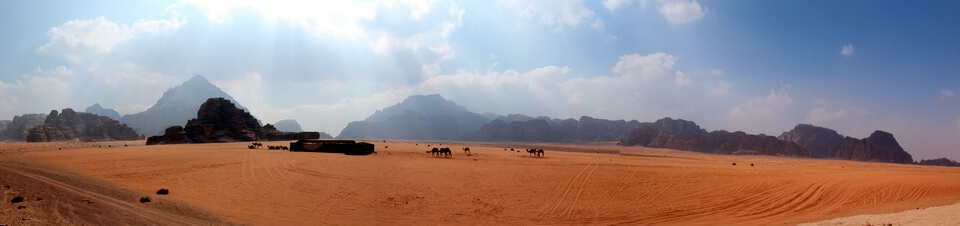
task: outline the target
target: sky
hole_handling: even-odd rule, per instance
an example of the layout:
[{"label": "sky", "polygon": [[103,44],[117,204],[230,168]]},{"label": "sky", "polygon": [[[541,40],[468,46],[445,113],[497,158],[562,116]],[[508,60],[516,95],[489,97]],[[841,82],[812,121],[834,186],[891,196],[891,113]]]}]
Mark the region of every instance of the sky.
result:
[{"label": "sky", "polygon": [[890,131],[915,159],[947,158],[960,159],[960,40],[960,1],[834,1],[816,0],[778,1],[756,0],[728,1],[697,0],[415,1],[53,1],[0,1],[0,119],[64,108],[82,110],[95,103],[128,115],[150,108],[165,91],[199,74],[224,90],[265,123],[294,118],[305,128],[337,135],[348,122],[360,120],[411,95],[436,93],[477,113],[518,114],[574,119],[584,115],[597,118],[653,121],[665,117],[693,120],[708,130],[742,131],[776,136],[801,122],[833,129],[844,135],[863,139],[876,130]]}]

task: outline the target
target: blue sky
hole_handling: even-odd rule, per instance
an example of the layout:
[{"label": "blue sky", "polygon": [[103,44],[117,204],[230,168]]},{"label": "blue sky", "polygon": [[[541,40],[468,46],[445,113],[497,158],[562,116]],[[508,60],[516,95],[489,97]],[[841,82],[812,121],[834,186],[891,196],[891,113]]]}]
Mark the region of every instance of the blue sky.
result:
[{"label": "blue sky", "polygon": [[664,117],[691,119],[709,130],[725,130],[776,135],[802,122],[835,129],[842,134],[862,138],[877,130],[890,131],[915,158],[960,157],[960,69],[960,3],[953,1],[818,1],[607,0],[603,1],[200,1],[28,1],[0,3],[0,105],[0,119],[70,107],[81,110],[95,102],[126,115],[147,109],[167,90],[200,73],[234,97],[266,123],[289,118],[298,120],[305,129],[337,134],[348,122],[359,120],[410,95],[438,93],[476,112],[574,118],[584,115],[602,118],[652,121]]}]

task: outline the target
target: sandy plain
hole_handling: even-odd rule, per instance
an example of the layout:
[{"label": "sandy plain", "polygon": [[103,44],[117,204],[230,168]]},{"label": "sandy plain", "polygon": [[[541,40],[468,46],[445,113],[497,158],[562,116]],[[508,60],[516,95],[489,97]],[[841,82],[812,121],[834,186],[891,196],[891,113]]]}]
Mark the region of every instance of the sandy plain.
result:
[{"label": "sandy plain", "polygon": [[[0,180],[4,201],[0,206],[0,224],[160,224],[220,225],[237,224],[274,225],[404,225],[416,224],[589,225],[790,225],[867,214],[890,213],[960,203],[960,169],[954,168],[765,156],[726,156],[639,147],[621,147],[607,143],[579,145],[370,141],[376,145],[377,154],[367,156],[247,149],[246,143],[231,143],[143,146],[142,142],[108,143],[0,143]],[[428,145],[454,148],[452,158],[438,158],[427,154]],[[508,149],[543,148],[546,152],[544,159]],[[154,195],[158,188],[170,189],[169,196]],[[8,201],[15,196],[23,196],[27,201],[15,204]],[[155,199],[150,203],[136,202],[143,195]],[[290,142],[265,142],[264,145],[286,145]],[[472,154],[468,156],[460,148],[471,147]],[[859,224],[860,217],[847,222]]]}]

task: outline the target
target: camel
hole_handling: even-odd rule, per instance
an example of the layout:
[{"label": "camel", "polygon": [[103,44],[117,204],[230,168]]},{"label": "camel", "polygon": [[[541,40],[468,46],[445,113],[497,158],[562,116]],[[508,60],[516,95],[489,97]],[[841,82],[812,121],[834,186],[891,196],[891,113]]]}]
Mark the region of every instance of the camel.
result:
[{"label": "camel", "polygon": [[452,152],[450,148],[446,147],[442,148],[440,148],[440,152],[446,157],[448,157],[448,158],[452,156]]},{"label": "camel", "polygon": [[254,149],[257,147],[254,145],[250,145],[249,144],[248,149]]},{"label": "camel", "polygon": [[471,153],[470,149],[469,147],[465,147],[463,148],[462,148],[465,153],[469,156]]},{"label": "camel", "polygon": [[440,155],[440,152],[438,148],[435,147],[431,149],[430,153],[434,156],[435,156],[435,157]]},{"label": "camel", "polygon": [[261,148],[263,147],[262,143],[257,142],[253,142],[251,146],[252,146],[256,148]]},{"label": "camel", "polygon": [[280,149],[285,151],[289,149],[287,146],[281,146]]},{"label": "camel", "polygon": [[543,151],[542,149],[528,149],[527,151],[530,156],[542,157],[544,152]]}]

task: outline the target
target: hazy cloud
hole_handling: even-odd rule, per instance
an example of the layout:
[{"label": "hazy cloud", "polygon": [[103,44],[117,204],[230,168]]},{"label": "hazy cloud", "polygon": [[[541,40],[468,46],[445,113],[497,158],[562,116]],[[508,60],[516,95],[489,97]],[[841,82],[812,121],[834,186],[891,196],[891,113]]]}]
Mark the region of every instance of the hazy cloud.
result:
[{"label": "hazy cloud", "polygon": [[773,118],[791,107],[793,103],[793,99],[789,95],[786,90],[787,86],[779,90],[771,90],[767,96],[754,98],[748,100],[744,103],[731,109],[729,113],[729,118],[743,120],[753,120],[760,121],[773,119]]},{"label": "hazy cloud", "polygon": [[829,110],[825,107],[816,107],[809,112],[807,117],[806,122],[817,125],[826,125],[834,123],[838,120],[843,120],[850,119],[847,117],[862,117],[868,115],[869,111],[855,107],[845,107],[837,109],[833,111]]},{"label": "hazy cloud", "polygon": [[527,1],[513,0],[508,3],[517,9],[523,17],[534,17],[538,19],[540,23],[553,27],[555,32],[562,30],[562,26],[576,27],[582,23],[589,23],[593,20],[595,24],[594,12],[585,6],[583,0],[568,0],[546,1]]},{"label": "hazy cloud", "polygon": [[109,52],[117,45],[127,40],[143,33],[154,34],[169,32],[177,29],[182,23],[177,17],[169,20],[140,20],[131,26],[118,24],[108,20],[104,16],[93,19],[85,20],[74,20],[66,22],[60,26],[51,28],[46,34],[50,39],[48,43],[38,48],[37,52],[55,55],[60,55],[73,62],[77,62],[90,55],[101,55]]},{"label": "hazy cloud", "polygon": [[661,4],[660,11],[667,21],[673,24],[685,24],[694,22],[704,17],[708,10],[700,5],[700,3],[695,0],[661,0]]},{"label": "hazy cloud", "polygon": [[940,99],[951,98],[955,97],[955,92],[949,89],[944,89],[940,91]]},{"label": "hazy cloud", "polygon": [[855,49],[853,45],[852,44],[848,44],[848,45],[842,47],[840,54],[844,56],[852,56],[854,53]]}]

